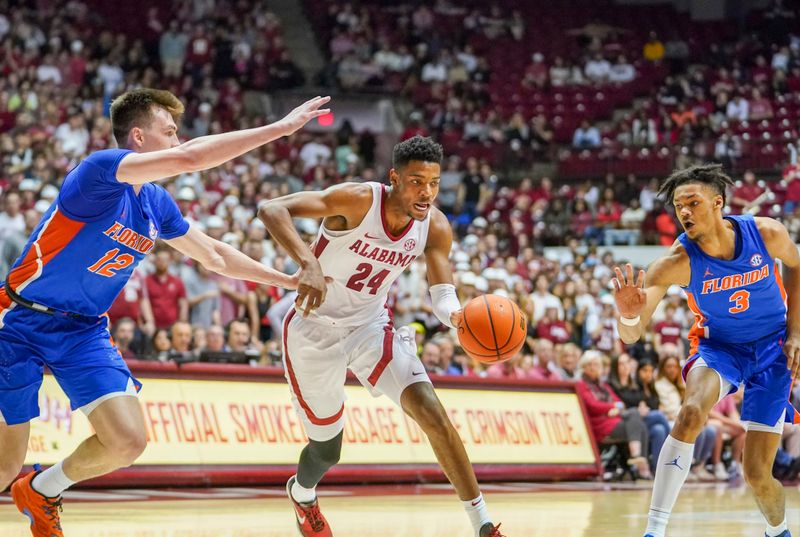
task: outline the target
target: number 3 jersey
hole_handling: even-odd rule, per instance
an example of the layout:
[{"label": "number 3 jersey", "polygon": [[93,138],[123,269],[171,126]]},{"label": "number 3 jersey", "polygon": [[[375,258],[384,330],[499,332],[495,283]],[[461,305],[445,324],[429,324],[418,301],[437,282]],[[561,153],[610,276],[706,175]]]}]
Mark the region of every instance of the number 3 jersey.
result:
[{"label": "number 3 jersey", "polygon": [[412,261],[424,252],[429,227],[430,213],[421,221],[412,219],[406,228],[397,235],[393,235],[387,226],[384,214],[384,203],[388,192],[384,185],[368,181],[373,197],[371,207],[360,224],[355,229],[344,231],[333,231],[321,226],[315,242],[312,247],[321,265],[324,275],[334,280],[329,284],[325,301],[310,317],[337,326],[362,326],[385,314],[387,295],[392,284]]},{"label": "number 3 jersey", "polygon": [[7,281],[13,290],[24,298],[59,310],[95,316],[105,313],[130,277],[135,267],[153,247],[157,238],[168,239],[179,237],[188,231],[188,224],[183,218],[177,206],[165,189],[155,184],[143,184],[138,196],[132,186],[116,180],[116,172],[120,162],[131,150],[109,149],[92,153],[68,173],[56,200],[46,211],[8,275]]},{"label": "number 3 jersey", "polygon": [[681,233],[679,238],[689,257],[691,266],[691,281],[685,289],[688,296],[688,305],[695,315],[695,322],[689,334],[693,353],[700,340],[704,338],[726,343],[746,343],[755,341],[785,329],[786,325],[786,295],[777,265],[769,253],[754,219],[751,215],[725,217],[733,223],[736,236],[736,248],[733,260],[723,260],[709,256],[693,241]]}]

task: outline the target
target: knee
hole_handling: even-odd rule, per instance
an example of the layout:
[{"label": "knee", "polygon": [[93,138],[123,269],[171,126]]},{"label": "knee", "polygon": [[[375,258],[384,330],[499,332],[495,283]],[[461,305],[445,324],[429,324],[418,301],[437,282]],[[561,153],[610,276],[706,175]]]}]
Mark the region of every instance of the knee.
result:
[{"label": "knee", "polygon": [[706,411],[705,413],[698,404],[688,403],[681,408],[677,419],[676,428],[679,426],[689,432],[693,432],[696,437],[700,433],[707,419]]},{"label": "knee", "polygon": [[104,443],[112,455],[116,460],[120,467],[126,467],[132,465],[144,451],[147,445],[147,440],[144,431],[131,429],[117,432],[114,439]]},{"label": "knee", "polygon": [[765,468],[763,464],[745,464],[743,470],[744,476],[747,483],[757,496],[759,492],[772,486],[774,480],[772,475],[771,468]]}]

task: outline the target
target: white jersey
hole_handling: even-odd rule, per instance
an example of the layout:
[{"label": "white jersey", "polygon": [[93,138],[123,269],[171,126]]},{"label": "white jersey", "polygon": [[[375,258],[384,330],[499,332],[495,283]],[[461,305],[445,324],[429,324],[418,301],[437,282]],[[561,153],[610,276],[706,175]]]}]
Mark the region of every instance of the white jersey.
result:
[{"label": "white jersey", "polygon": [[421,221],[413,219],[399,235],[395,236],[387,229],[384,214],[384,199],[387,194],[385,186],[375,182],[368,182],[373,194],[371,207],[359,225],[352,230],[340,231],[328,230],[322,225],[312,248],[321,265],[324,276],[334,279],[329,283],[325,302],[308,317],[336,326],[362,326],[384,315],[388,293],[392,284],[412,261],[424,252],[429,228],[430,213]]}]

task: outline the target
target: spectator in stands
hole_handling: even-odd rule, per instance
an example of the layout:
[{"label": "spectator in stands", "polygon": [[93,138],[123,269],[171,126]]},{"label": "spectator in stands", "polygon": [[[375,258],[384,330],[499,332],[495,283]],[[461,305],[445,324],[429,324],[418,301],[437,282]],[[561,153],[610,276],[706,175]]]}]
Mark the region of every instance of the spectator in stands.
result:
[{"label": "spectator in stands", "polygon": [[76,157],[86,154],[90,138],[90,134],[85,125],[85,119],[81,111],[76,108],[71,108],[67,113],[67,121],[58,126],[53,136],[61,145],[61,149],[67,156]]},{"label": "spectator in stands", "polygon": [[549,76],[550,84],[554,87],[561,87],[566,85],[570,82],[571,71],[569,66],[565,64],[564,59],[560,56],[556,56],[549,70]]},{"label": "spectator in stands", "polygon": [[147,358],[151,360],[156,360],[160,362],[165,362],[169,360],[169,356],[171,349],[171,343],[168,329],[164,328],[158,328],[152,338],[149,351],[147,354]]},{"label": "spectator in stands", "polygon": [[527,88],[532,88],[543,89],[547,84],[549,71],[547,66],[544,61],[544,54],[537,52],[531,56],[531,61],[526,68],[521,84]]},{"label": "spectator in stands", "polygon": [[648,40],[643,47],[643,56],[645,60],[654,63],[660,62],[665,57],[665,48],[663,43],[659,39],[655,31],[650,31]]},{"label": "spectator in stands", "polygon": [[544,381],[559,381],[563,380],[561,374],[555,361],[556,357],[554,343],[547,339],[538,339],[534,345],[534,362],[531,367],[527,372],[528,378]]},{"label": "spectator in stands", "polygon": [[608,383],[628,409],[637,409],[642,416],[647,427],[650,440],[650,468],[654,469],[662,447],[671,429],[666,417],[658,408],[658,396],[654,392],[652,373],[652,363],[646,362],[649,372],[644,375],[647,387],[643,386],[638,375],[634,376],[635,363],[631,356],[625,352],[612,358]]},{"label": "spectator in stands", "polygon": [[[683,401],[685,386],[681,373],[681,369],[676,346],[664,344],[659,352],[660,358],[657,379],[655,386],[660,402],[660,409],[668,419],[671,426],[675,421]],[[716,478],[706,470],[705,465],[710,458],[716,441],[716,430],[710,426],[706,426],[695,441],[693,467],[690,474],[690,478],[695,481],[714,481]]]},{"label": "spectator in stands", "polygon": [[595,84],[603,84],[609,81],[611,73],[611,65],[609,61],[603,57],[602,53],[597,53],[585,64],[584,72],[588,80]]},{"label": "spectator in stands", "polygon": [[767,201],[765,188],[757,183],[755,174],[750,170],[746,170],[743,176],[743,181],[734,188],[731,197],[729,204],[734,214],[748,213],[753,214],[759,214],[761,205]]},{"label": "spectator in stands", "polygon": [[726,110],[726,116],[729,120],[736,121],[746,121],[749,117],[750,114],[749,109],[749,103],[742,94],[737,94],[734,98],[727,103]]},{"label": "spectator in stands", "polygon": [[642,478],[649,479],[651,475],[650,466],[645,456],[649,451],[649,435],[642,417],[647,413],[641,408],[625,410],[625,404],[618,398],[609,385],[601,380],[603,356],[599,351],[590,350],[583,353],[578,365],[581,375],[576,385],[576,392],[584,404],[594,436],[598,443],[607,443],[626,442],[631,458],[628,462],[629,465],[635,465]]},{"label": "spectator in stands", "polygon": [[124,360],[138,359],[136,353],[130,348],[134,340],[136,324],[132,319],[126,317],[120,319],[114,326],[112,333],[113,340],[120,354]]},{"label": "spectator in stands", "polygon": [[[557,304],[551,302],[546,304],[544,316],[540,319],[536,326],[536,336],[542,340],[548,341],[554,344],[561,344],[569,342],[572,337],[572,333],[573,329],[571,325],[559,317],[559,310]],[[528,336],[530,346],[535,349],[535,345],[531,340],[531,335]]]},{"label": "spectator in stands", "polygon": [[621,350],[621,344],[618,333],[615,307],[613,299],[608,293],[601,298],[602,308],[597,316],[588,318],[586,324],[586,330],[595,348],[607,354],[618,354]]},{"label": "spectator in stands", "polygon": [[115,299],[107,313],[111,323],[115,323],[119,320],[126,317],[135,321],[139,330],[149,337],[153,335],[156,327],[153,312],[147,290],[146,277],[140,267],[137,267],[121,292]]},{"label": "spectator in stands", "polygon": [[611,66],[608,75],[608,80],[613,83],[618,84],[625,84],[633,81],[636,76],[636,71],[633,65],[629,63],[624,55],[619,55],[615,64]]},{"label": "spectator in stands", "polygon": [[[24,233],[26,229],[25,217],[22,211],[21,203],[21,199],[18,193],[14,192],[9,192],[5,197],[4,209],[0,214],[0,242],[4,240],[11,235]],[[5,278],[5,272],[2,277]]]},{"label": "spectator in stands", "polygon": [[578,374],[577,367],[581,352],[580,348],[575,344],[570,342],[565,344],[556,346],[556,353],[557,369],[560,375],[563,380],[573,381],[578,379]]},{"label": "spectator in stands", "polygon": [[214,352],[224,352],[226,344],[225,337],[225,330],[220,325],[213,325],[207,329],[205,346],[203,350]]},{"label": "spectator in stands", "polygon": [[428,373],[438,375],[445,374],[440,364],[440,348],[435,342],[429,341],[423,345],[420,360]]},{"label": "spectator in stands", "polygon": [[572,141],[572,146],[576,148],[587,148],[591,149],[600,147],[601,143],[601,136],[598,128],[590,124],[588,120],[583,120],[578,128],[575,130]]},{"label": "spectator in stands", "polygon": [[766,119],[771,119],[774,115],[772,105],[769,99],[763,96],[758,88],[754,88],[752,91],[751,98],[749,102],[749,115],[748,119],[752,121],[758,121]]},{"label": "spectator in stands", "polygon": [[192,326],[207,328],[214,324],[221,324],[220,309],[220,293],[219,284],[210,277],[210,272],[200,263],[193,263],[191,270],[184,272],[184,281],[190,314],[189,318]]},{"label": "spectator in stands", "polygon": [[176,20],[171,20],[168,31],[162,34],[159,41],[159,54],[162,66],[162,72],[165,77],[170,77],[177,78],[182,75],[189,38],[185,32],[180,30],[180,23]]},{"label": "spectator in stands", "polygon": [[226,345],[224,349],[227,352],[241,352],[258,356],[261,344],[252,340],[249,323],[243,319],[234,319],[227,325],[227,338]]},{"label": "spectator in stands", "polygon": [[177,321],[170,329],[170,341],[172,353],[177,353],[181,356],[187,356],[191,353],[192,333],[192,326],[187,322]]},{"label": "spectator in stands", "polygon": [[682,328],[681,324],[675,321],[677,307],[672,303],[667,303],[664,308],[664,315],[662,319],[655,322],[653,326],[653,345],[656,351],[660,350],[664,344],[675,345],[678,350],[679,355],[685,355],[682,337]]},{"label": "spectator in stands", "polygon": [[527,378],[527,373],[520,365],[523,358],[522,354],[504,362],[492,364],[486,369],[485,374],[486,378],[509,379],[516,379],[521,380]]},{"label": "spectator in stands", "polygon": [[155,272],[147,277],[145,281],[147,292],[152,308],[155,326],[160,329],[170,328],[177,320],[188,321],[188,304],[184,285],[181,279],[169,273],[169,269],[173,254],[167,249],[159,249],[154,255],[154,264]]}]

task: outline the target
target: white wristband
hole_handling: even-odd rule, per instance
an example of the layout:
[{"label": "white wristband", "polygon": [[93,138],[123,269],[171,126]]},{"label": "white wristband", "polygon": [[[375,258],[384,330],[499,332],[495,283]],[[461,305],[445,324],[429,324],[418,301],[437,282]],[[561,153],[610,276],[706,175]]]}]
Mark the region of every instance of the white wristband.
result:
[{"label": "white wristband", "polygon": [[640,317],[639,315],[635,316],[637,317],[629,318],[622,316],[620,316],[619,320],[621,324],[628,326],[638,326],[640,323]]},{"label": "white wristband", "polygon": [[452,313],[461,309],[461,305],[458,299],[455,286],[451,284],[438,284],[430,286],[429,290],[432,300],[433,311],[436,317],[445,325],[451,328],[456,328],[452,324],[450,317]]}]

